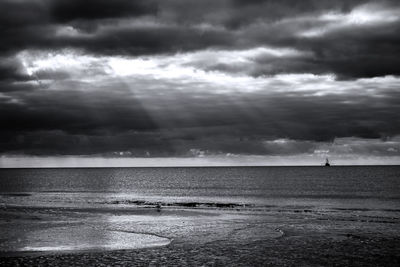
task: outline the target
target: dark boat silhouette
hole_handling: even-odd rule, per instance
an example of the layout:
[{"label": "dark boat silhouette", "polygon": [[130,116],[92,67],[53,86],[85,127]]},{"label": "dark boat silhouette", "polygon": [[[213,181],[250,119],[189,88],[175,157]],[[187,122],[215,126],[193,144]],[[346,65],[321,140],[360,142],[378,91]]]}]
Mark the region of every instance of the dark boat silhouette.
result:
[{"label": "dark boat silhouette", "polygon": [[327,167],[331,166],[329,162],[328,158],[326,158],[325,166]]}]

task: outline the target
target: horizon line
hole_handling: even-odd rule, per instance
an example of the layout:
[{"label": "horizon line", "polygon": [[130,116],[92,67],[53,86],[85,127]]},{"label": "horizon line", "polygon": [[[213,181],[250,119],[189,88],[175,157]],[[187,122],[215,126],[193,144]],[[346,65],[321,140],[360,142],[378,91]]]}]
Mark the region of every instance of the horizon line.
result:
[{"label": "horizon line", "polygon": [[384,164],[338,164],[332,165],[328,167],[323,165],[324,164],[318,165],[305,164],[303,165],[283,165],[285,164],[277,165],[171,165],[167,166],[159,165],[150,166],[146,165],[126,166],[31,166],[9,167],[4,167],[0,166],[0,169],[81,169],[85,168],[90,169],[95,169],[118,168],[224,168],[228,167],[233,168],[244,168],[275,167],[327,167],[325,168],[334,167],[375,167],[383,166],[381,167],[388,166],[400,166],[400,164],[391,164],[386,163]]}]

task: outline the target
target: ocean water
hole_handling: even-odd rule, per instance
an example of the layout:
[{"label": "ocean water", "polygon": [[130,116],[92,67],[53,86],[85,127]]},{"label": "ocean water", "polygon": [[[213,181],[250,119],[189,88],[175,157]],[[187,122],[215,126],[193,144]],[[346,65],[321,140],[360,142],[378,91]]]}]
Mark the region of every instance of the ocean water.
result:
[{"label": "ocean water", "polygon": [[[118,263],[132,263],[131,251],[141,248],[158,247],[165,265],[178,265],[177,260],[189,259],[192,263],[183,265],[203,265],[207,258],[216,259],[221,256],[213,254],[224,250],[225,261],[245,252],[254,261],[263,262],[272,258],[265,258],[272,249],[284,263],[278,265],[288,265],[290,257],[310,253],[318,258],[323,258],[326,251],[320,249],[321,244],[335,255],[343,255],[338,258],[339,265],[346,265],[348,253],[369,263],[370,249],[379,250],[375,255],[391,255],[394,263],[398,253],[393,250],[394,244],[398,244],[400,233],[400,166],[388,166],[336,167],[250,167],[178,168],[81,168],[59,169],[0,169],[0,265],[12,266],[10,256],[17,255],[16,261],[21,261],[27,265],[41,265],[43,259],[50,265],[56,265],[47,253],[84,253],[88,251],[101,251],[108,255],[107,251],[130,251],[113,258],[111,265]],[[98,265],[111,259],[106,257],[93,256],[91,265]],[[76,259],[83,266],[85,257],[67,259],[64,265],[76,265]],[[188,257],[178,251],[193,248],[198,257]],[[30,253],[45,256],[35,258],[36,264],[32,264],[31,258],[22,258]],[[142,250],[144,259],[154,258],[150,251]],[[249,244],[256,244],[249,252],[241,251]],[[280,255],[287,250],[291,252],[285,256]],[[226,249],[227,245],[236,253]],[[342,251],[346,244],[349,249]],[[309,261],[302,266],[310,266]]]},{"label": "ocean water", "polygon": [[150,168],[76,168],[54,169],[0,169],[0,205],[63,207],[67,206],[92,207],[101,206],[120,207],[151,206],[159,204],[163,206],[176,206],[206,208],[270,208],[353,209],[370,209],[387,210],[400,209],[400,166],[337,166],[333,167],[248,167]]}]

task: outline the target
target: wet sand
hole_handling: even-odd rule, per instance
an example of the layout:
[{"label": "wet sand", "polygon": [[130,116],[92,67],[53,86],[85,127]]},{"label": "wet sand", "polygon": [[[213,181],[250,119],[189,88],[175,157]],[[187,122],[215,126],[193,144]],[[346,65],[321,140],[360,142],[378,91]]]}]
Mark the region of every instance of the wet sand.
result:
[{"label": "wet sand", "polygon": [[[396,210],[341,209],[321,210],[314,207],[266,208],[261,209],[245,208],[198,208],[164,207],[159,211],[155,207],[140,208],[108,209],[49,208],[17,207],[3,206],[0,210],[0,229],[1,233],[0,246],[0,266],[130,266],[134,265],[217,266],[229,265],[244,266],[400,266],[400,211]],[[45,244],[50,248],[58,244],[59,249],[40,249]],[[21,249],[34,246],[38,249]]]}]

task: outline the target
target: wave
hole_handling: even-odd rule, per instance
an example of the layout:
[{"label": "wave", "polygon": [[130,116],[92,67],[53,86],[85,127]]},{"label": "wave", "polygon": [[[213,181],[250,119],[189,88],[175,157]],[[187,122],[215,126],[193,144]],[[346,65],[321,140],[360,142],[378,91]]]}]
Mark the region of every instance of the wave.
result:
[{"label": "wave", "polygon": [[112,200],[96,202],[97,204],[116,205],[125,205],[149,208],[158,208],[158,209],[170,207],[188,208],[193,209],[191,208],[232,209],[243,210],[250,209],[254,211],[266,211],[287,212],[302,213],[329,212],[333,213],[346,211],[353,212],[367,212],[372,211],[395,212],[399,212],[400,209],[380,208],[381,207],[371,208],[349,207],[323,207],[311,205],[296,205],[274,204],[270,204],[260,203],[256,204],[248,203],[223,202],[191,201],[168,202],[162,201],[140,200],[125,199],[121,200]]},{"label": "wave", "polygon": [[284,198],[305,199],[374,199],[393,200],[398,200],[400,199],[400,195],[377,195],[345,194],[272,194],[266,197],[273,198]]},{"label": "wave", "polygon": [[30,196],[33,194],[29,193],[0,193],[1,196],[8,196],[23,197]]},{"label": "wave", "polygon": [[162,208],[163,207],[171,207],[175,206],[179,207],[196,208],[241,208],[254,207],[254,204],[232,203],[209,202],[159,202],[140,200],[115,200],[111,201],[100,202],[99,204],[130,205],[145,206]]}]

